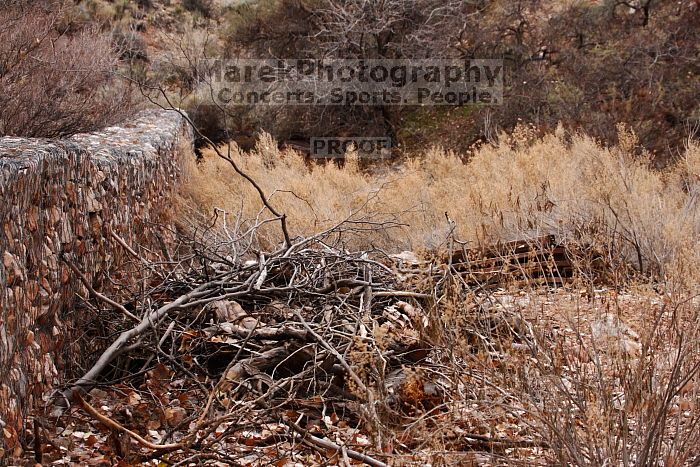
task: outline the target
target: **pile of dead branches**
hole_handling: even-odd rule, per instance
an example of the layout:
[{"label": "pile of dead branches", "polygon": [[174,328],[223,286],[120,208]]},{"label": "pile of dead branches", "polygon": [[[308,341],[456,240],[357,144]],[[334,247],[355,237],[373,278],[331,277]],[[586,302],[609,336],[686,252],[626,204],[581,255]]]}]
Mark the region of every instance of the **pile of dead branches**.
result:
[{"label": "pile of dead branches", "polygon": [[[459,360],[444,334],[462,340],[462,331],[450,330],[440,316],[431,315],[440,303],[467,301],[469,285],[452,266],[419,261],[413,254],[392,256],[380,251],[352,252],[342,246],[345,237],[395,228],[396,223],[351,216],[338,225],[309,238],[291,238],[284,215],[277,212],[257,184],[237,167],[229,155],[218,153],[258,191],[270,219],[238,220],[234,226],[226,225],[226,213],[204,229],[178,233],[182,243],[173,252],[165,248],[162,255],[129,244],[112,232],[115,247],[123,248],[133,259],[130,271],[139,271],[140,277],[106,278],[116,293],[95,290],[68,254],[61,257],[84,285],[78,296],[100,321],[104,351],[83,358],[90,362],[83,375],[55,395],[45,416],[36,418],[34,440],[35,460],[55,459],[76,448],[51,439],[50,427],[59,427],[103,454],[103,461],[155,462],[159,465],[237,464],[285,465],[303,452],[311,456],[302,463],[386,465],[390,455],[409,454],[433,441],[446,451],[464,452],[480,446],[490,450],[533,446],[533,441],[472,431],[464,416],[473,412],[463,401],[481,399],[487,391],[504,400],[504,392],[470,370]],[[256,240],[256,231],[270,222],[279,222],[284,241],[275,251],[264,252]],[[74,429],[82,416],[98,424],[105,439]],[[495,356],[498,351],[487,335],[474,330],[473,342]],[[439,421],[442,433],[440,441],[410,436],[411,430],[432,431]],[[505,323],[506,332],[519,339],[512,324],[491,312],[486,328]],[[483,306],[472,293],[470,309],[483,318]],[[467,386],[467,379],[484,383],[478,389]],[[462,420],[464,427],[449,420]]]},{"label": "pile of dead branches", "polygon": [[[449,293],[450,271],[407,254],[392,256],[379,252],[348,252],[336,246],[339,230],[358,228],[345,224],[310,239],[298,239],[267,255],[253,248],[250,243],[212,242],[210,234],[198,236],[208,241],[188,239],[178,251],[155,261],[114,234],[113,238],[141,267],[143,279],[130,282],[143,284],[125,296],[111,298],[93,289],[68,256],[62,258],[84,282],[84,303],[110,321],[110,344],[91,360],[91,368],[54,398],[53,411],[42,422],[44,426],[61,426],[67,413],[82,414],[99,423],[116,458],[142,462],[151,458],[173,466],[208,461],[229,464],[274,463],[306,451],[312,457],[304,463],[349,462],[353,459],[371,465],[385,465],[390,454],[413,452],[422,441],[401,432],[414,426],[429,430],[433,419],[453,412],[470,390],[445,343],[432,338],[441,322],[432,320],[429,310]],[[531,441],[499,439],[458,429],[447,436],[457,447],[530,446]],[[35,454],[42,456],[40,442]]]},{"label": "pile of dead branches", "polygon": [[[236,257],[197,241],[190,241],[180,260],[150,261],[114,234],[113,238],[132,255],[152,285],[126,300],[110,298],[84,283],[91,307],[114,316],[112,325],[120,331],[87,372],[57,396],[53,416],[64,415],[66,407],[78,407],[116,435],[125,436],[141,447],[139,456],[165,458],[174,464],[205,459],[231,460],[236,457],[230,443],[247,448],[238,454],[249,454],[250,447],[299,443],[326,456],[338,456],[375,465],[384,465],[380,458],[393,438],[387,435],[391,426],[416,411],[436,407],[449,392],[455,390],[433,362],[426,332],[429,321],[422,307],[435,297],[416,291],[415,272],[402,271],[400,262],[383,254],[354,253],[331,247],[325,241],[338,230],[310,239],[300,239],[268,255],[248,248]],[[101,389],[117,383],[146,392],[163,407],[173,406],[174,394],[180,393],[176,421],[159,443],[148,439],[148,434],[106,413],[111,410]],[[324,434],[324,426],[332,420],[349,430],[348,439],[333,441]],[[85,278],[69,257],[62,258],[80,278]],[[378,452],[372,457],[359,450]],[[171,385],[179,380],[178,390]],[[425,377],[432,369],[433,377]]]}]

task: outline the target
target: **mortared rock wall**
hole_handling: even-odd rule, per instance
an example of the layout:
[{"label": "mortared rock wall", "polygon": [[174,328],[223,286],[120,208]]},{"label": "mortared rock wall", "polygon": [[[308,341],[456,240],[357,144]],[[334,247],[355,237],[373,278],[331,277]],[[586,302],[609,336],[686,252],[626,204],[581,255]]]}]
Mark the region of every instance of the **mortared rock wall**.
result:
[{"label": "mortared rock wall", "polygon": [[124,125],[60,140],[48,140],[8,137],[0,138],[0,457],[16,454],[29,428],[25,426],[28,412],[44,403],[42,397],[64,377],[71,377],[66,348],[75,353],[75,342],[84,318],[76,309],[76,293],[86,292],[61,257],[65,255],[97,286],[126,259],[124,250],[111,238],[112,231],[128,242],[155,248],[161,248],[169,231],[161,226],[169,224],[169,199],[182,179],[183,158],[194,157],[192,130],[184,118],[176,111],[148,110]]}]

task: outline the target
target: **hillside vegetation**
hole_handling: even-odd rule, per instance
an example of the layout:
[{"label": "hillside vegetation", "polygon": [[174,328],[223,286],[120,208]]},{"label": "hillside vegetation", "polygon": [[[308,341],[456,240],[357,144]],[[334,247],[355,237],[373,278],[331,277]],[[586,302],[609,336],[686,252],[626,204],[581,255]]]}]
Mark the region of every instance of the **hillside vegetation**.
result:
[{"label": "hillside vegetation", "polygon": [[[65,120],[67,111],[77,121],[58,133],[76,132],[123,118],[125,89],[140,83],[136,101],[144,101],[141,91],[163,105],[161,87],[172,104],[187,110],[204,133],[218,143],[233,139],[248,149],[262,129],[279,141],[324,136],[392,136],[398,154],[424,151],[436,143],[463,153],[476,143],[493,140],[502,132],[510,133],[518,124],[534,124],[540,134],[554,131],[560,122],[567,130],[580,132],[608,144],[617,144],[616,124],[625,123],[633,130],[659,167],[673,161],[698,123],[698,70],[700,7],[696,0],[673,2],[649,0],[558,0],[476,0],[467,2],[432,0],[370,2],[366,8],[361,0],[336,3],[324,0],[260,0],[245,2],[222,2],[210,0],[180,0],[116,1],[98,0],[29,2],[16,0],[2,5],[0,12],[15,36],[1,42],[2,78],[11,91],[7,109],[21,109],[4,113],[4,134],[42,134],[28,123],[26,114],[36,113],[36,121],[46,122],[45,113]],[[504,104],[493,107],[397,107],[337,106],[318,111],[313,106],[245,107],[219,109],[196,91],[207,73],[199,61],[204,58],[230,58],[239,56],[262,58],[418,59],[423,58],[501,59],[505,67]],[[46,63],[47,45],[54,43],[54,69],[81,68],[81,73],[55,77],[39,64]],[[81,102],[93,105],[77,119],[74,108]],[[36,87],[45,82],[50,94],[41,98]],[[96,47],[88,51],[81,46],[88,36]],[[45,126],[47,136],[55,135],[54,124]],[[33,76],[20,87],[17,76]],[[112,79],[117,68],[122,79]],[[41,101],[43,110],[32,110]],[[88,70],[93,80],[84,81]],[[38,42],[26,36],[30,31]]]}]

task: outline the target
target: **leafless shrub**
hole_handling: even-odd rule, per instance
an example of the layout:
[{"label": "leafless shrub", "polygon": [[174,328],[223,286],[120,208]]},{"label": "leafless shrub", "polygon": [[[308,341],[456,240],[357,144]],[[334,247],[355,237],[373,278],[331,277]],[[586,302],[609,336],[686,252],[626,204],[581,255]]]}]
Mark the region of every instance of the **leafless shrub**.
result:
[{"label": "leafless shrub", "polygon": [[182,4],[185,9],[192,12],[196,12],[200,14],[204,17],[210,17],[213,12],[213,0],[183,0]]},{"label": "leafless shrub", "polygon": [[[474,152],[466,163],[456,154],[439,149],[433,149],[388,171],[365,173],[355,165],[340,166],[333,164],[309,166],[300,154],[278,150],[276,142],[268,136],[260,137],[256,147],[248,152],[232,145],[232,157],[260,182],[289,216],[293,234],[309,235],[319,228],[339,221],[346,211],[361,206],[406,225],[391,236],[357,239],[356,248],[375,246],[390,249],[409,249],[434,248],[443,244],[448,228],[445,211],[455,223],[454,234],[473,245],[537,234],[554,233],[584,249],[596,246],[602,251],[612,251],[646,277],[679,278],[677,272],[685,268],[683,259],[697,258],[698,210],[696,199],[698,143],[689,144],[681,163],[663,172],[656,171],[639,154],[638,142],[626,127],[620,127],[620,147],[606,148],[590,138],[561,131],[540,138],[533,128],[521,127],[511,136],[502,135],[497,146],[486,145]],[[211,152],[204,150],[204,159],[191,171],[194,181],[187,194],[210,213],[215,206],[233,213],[242,205],[246,211],[243,217],[252,218],[260,207],[253,192],[223,171],[224,164]],[[264,228],[260,232],[263,240],[268,230]],[[274,235],[265,241],[277,242]]]},{"label": "leafless shrub", "polygon": [[4,92],[0,98],[0,134],[36,137],[59,137],[93,130],[114,123],[127,116],[132,108],[130,87],[114,77],[119,69],[118,54],[108,37],[89,27],[70,33],[60,30],[61,5],[47,2],[13,2],[0,5],[0,85]]}]

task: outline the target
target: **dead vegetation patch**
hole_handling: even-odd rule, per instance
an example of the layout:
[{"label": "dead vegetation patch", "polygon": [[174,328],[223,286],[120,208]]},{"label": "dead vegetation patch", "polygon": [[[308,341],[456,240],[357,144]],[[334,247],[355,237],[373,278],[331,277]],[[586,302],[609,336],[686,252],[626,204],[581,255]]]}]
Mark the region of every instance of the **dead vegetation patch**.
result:
[{"label": "dead vegetation patch", "polygon": [[698,300],[646,288],[622,293],[619,287],[599,288],[581,275],[566,278],[566,288],[550,288],[525,276],[516,277],[518,288],[474,287],[475,275],[451,260],[466,255],[482,262],[494,258],[471,250],[446,256],[387,255],[380,252],[353,252],[339,247],[339,233],[348,234],[349,226],[340,227],[265,254],[236,242],[240,249],[201,243],[194,237],[168,256],[179,260],[144,261],[137,246],[131,249],[151,287],[140,291],[135,308],[126,310],[89,290],[91,306],[103,310],[121,332],[88,372],[59,394],[35,426],[35,456],[55,464],[128,465],[383,465],[547,463],[666,462],[680,466],[697,458],[700,394],[697,388],[700,347],[697,331]]},{"label": "dead vegetation patch", "polygon": [[[342,198],[333,191],[313,199],[300,190],[319,190],[311,181],[366,189],[376,182],[350,161],[342,168],[331,165],[310,169],[291,153],[278,160],[263,140],[247,159],[234,150],[217,154],[225,163],[215,177],[241,177],[251,183],[200,185],[188,195],[202,206],[238,198],[238,211],[213,204],[213,218],[186,216],[180,233],[181,243],[174,251],[152,252],[114,240],[134,258],[134,277],[114,297],[83,289],[84,303],[103,313],[114,331],[105,350],[80,377],[50,399],[46,413],[36,417],[33,454],[38,461],[61,463],[188,465],[433,465],[462,464],[683,465],[698,462],[700,343],[694,262],[694,162],[696,145],[671,173],[658,173],[624,157],[623,149],[604,149],[583,138],[569,145],[558,138],[490,150],[466,165],[450,159],[430,159],[441,169],[410,161],[399,173],[405,183],[398,192],[388,180],[367,196]],[[441,203],[465,188],[470,203],[455,204],[440,214],[448,227],[435,249],[396,253],[396,237],[435,228]],[[406,210],[406,202],[441,193],[419,211]],[[540,232],[555,221],[562,236],[525,235],[524,218],[529,232]],[[467,213],[480,213],[481,226],[462,225]],[[505,238],[506,233],[523,233],[519,240],[487,243],[485,238]],[[307,209],[314,213],[313,234],[304,234],[309,216],[300,215]],[[508,188],[488,184],[497,169]],[[580,169],[586,182],[605,181],[588,187],[572,177]],[[283,186],[294,174],[303,177],[291,190]],[[520,180],[503,168],[519,163]],[[436,170],[447,177],[438,183],[427,176]],[[544,187],[524,182],[547,176]],[[553,160],[554,148],[572,152]],[[459,171],[472,185],[449,176]],[[383,209],[400,201],[404,209]],[[215,195],[214,187],[233,190]],[[485,206],[487,185],[492,200]]]}]

